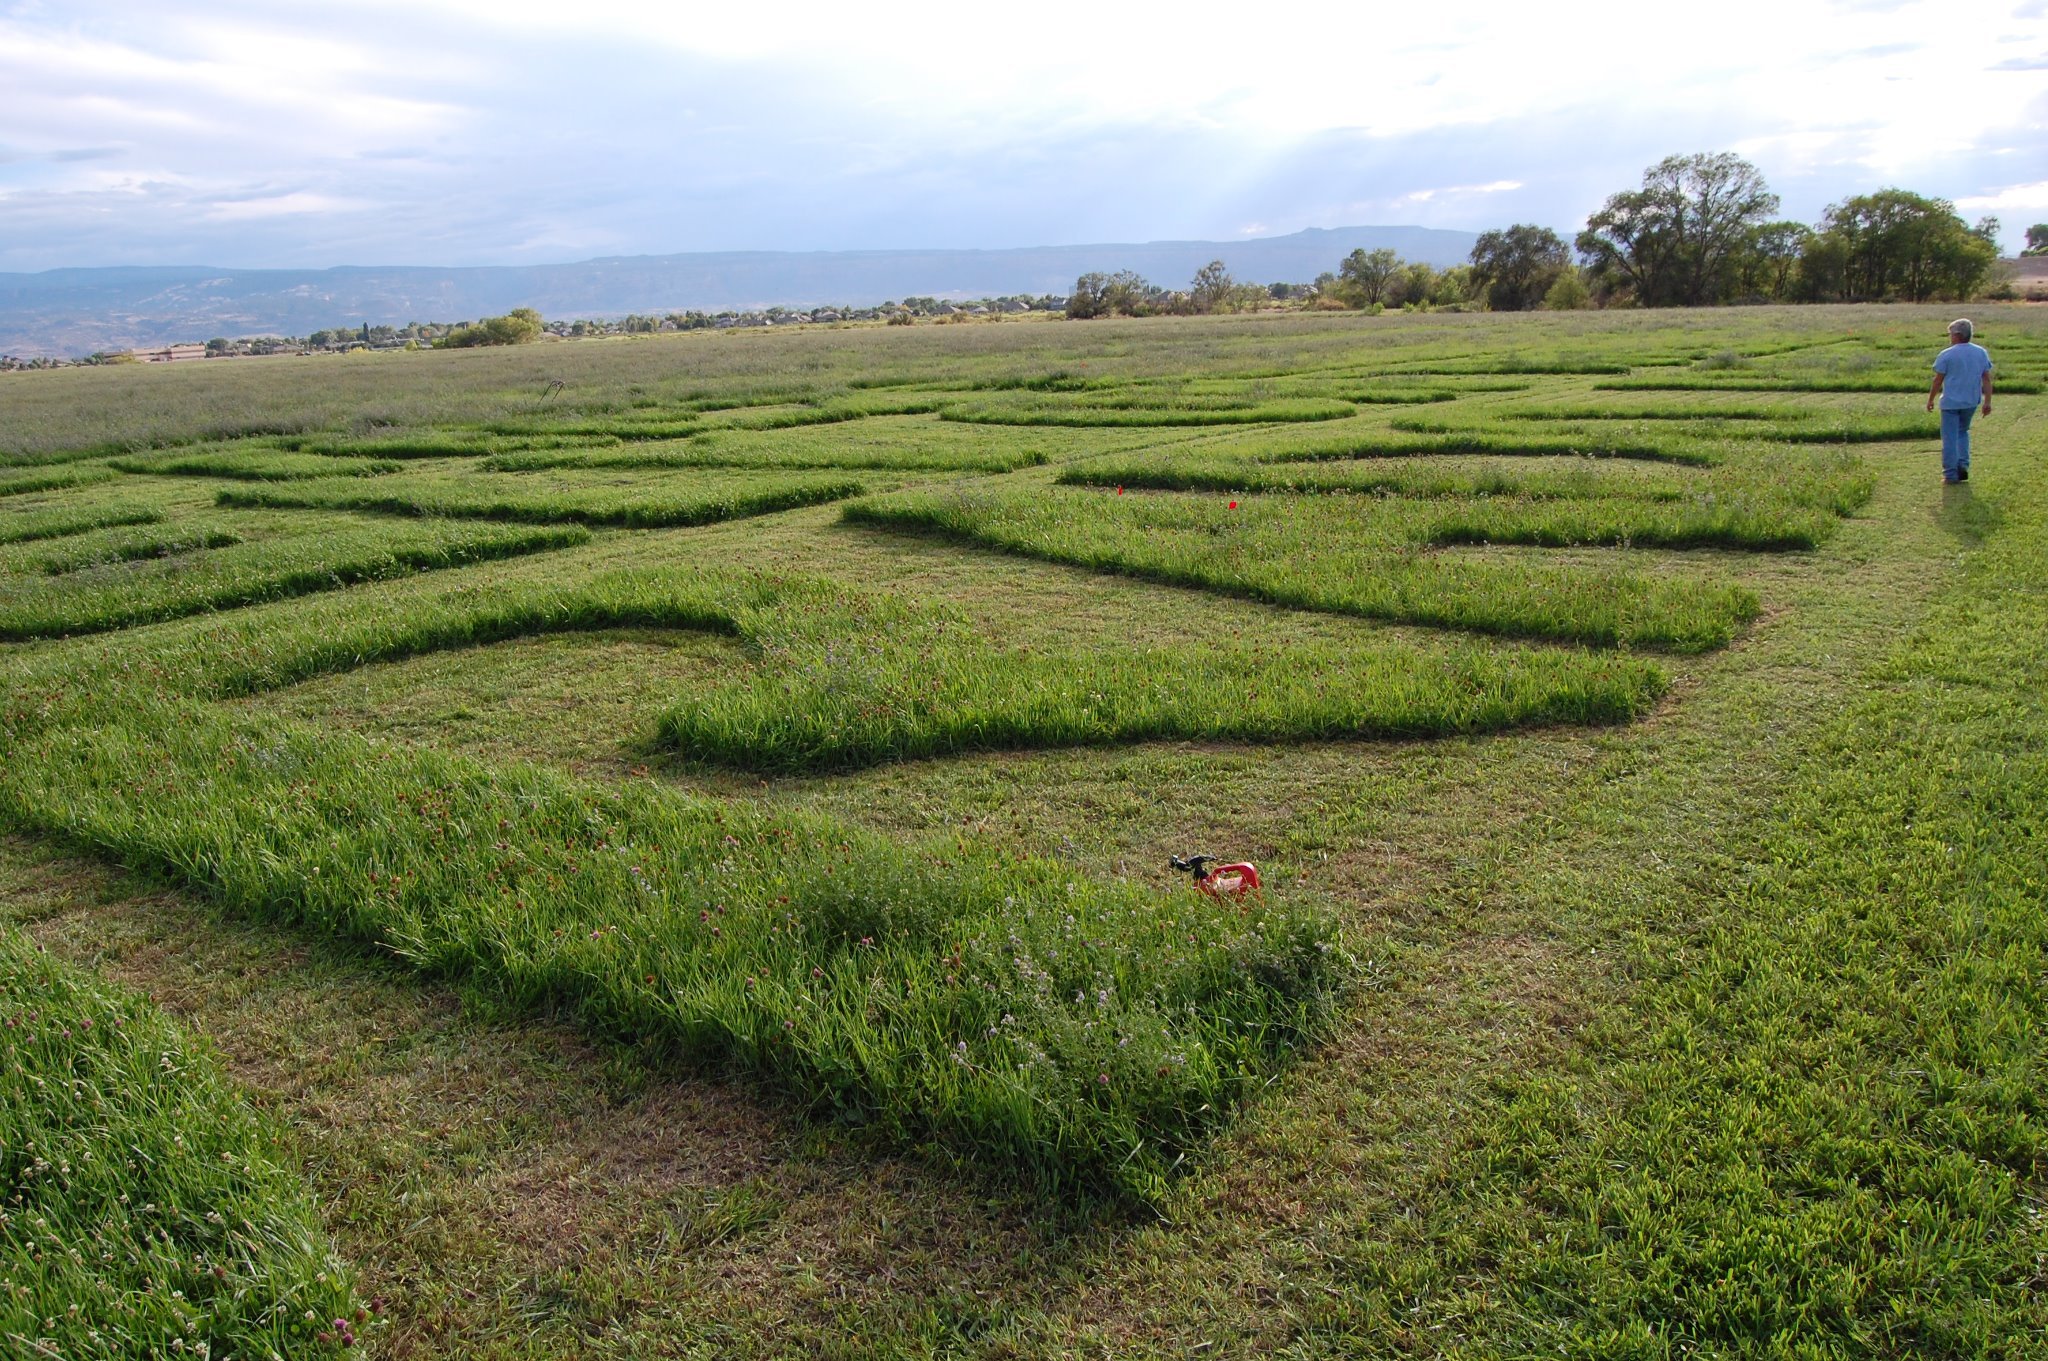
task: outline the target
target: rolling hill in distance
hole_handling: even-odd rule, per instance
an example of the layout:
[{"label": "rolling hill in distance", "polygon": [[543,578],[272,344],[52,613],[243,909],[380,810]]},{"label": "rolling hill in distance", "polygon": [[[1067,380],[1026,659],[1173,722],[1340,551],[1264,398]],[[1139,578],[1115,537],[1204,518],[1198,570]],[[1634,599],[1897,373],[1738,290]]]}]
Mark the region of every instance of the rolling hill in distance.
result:
[{"label": "rolling hill in distance", "polygon": [[1355,249],[1392,248],[1404,258],[1444,266],[1466,261],[1477,234],[1411,226],[1352,226],[1230,241],[1159,241],[973,250],[924,249],[814,252],[725,252],[606,258],[531,266],[349,266],[315,270],[247,269],[201,266],[71,268],[32,273],[0,273],[0,353],[73,357],[99,351],[226,336],[297,335],[343,325],[469,320],[526,306],[552,317],[614,317],[639,312],[750,310],[772,306],[869,305],[916,294],[946,298],[1066,293],[1083,272],[1134,270],[1157,284],[1182,287],[1205,263],[1220,258],[1237,279],[1260,282],[1309,282]]}]

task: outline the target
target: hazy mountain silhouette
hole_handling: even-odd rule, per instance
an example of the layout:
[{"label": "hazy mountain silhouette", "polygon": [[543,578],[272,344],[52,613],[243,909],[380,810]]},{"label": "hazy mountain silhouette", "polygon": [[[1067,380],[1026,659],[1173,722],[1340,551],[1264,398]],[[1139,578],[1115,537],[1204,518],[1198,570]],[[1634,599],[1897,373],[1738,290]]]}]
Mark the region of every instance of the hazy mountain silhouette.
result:
[{"label": "hazy mountain silhouette", "polygon": [[552,318],[835,304],[862,306],[912,295],[947,297],[1065,294],[1082,272],[1133,269],[1158,285],[1184,286],[1204,263],[1221,258],[1239,281],[1309,282],[1356,248],[1392,248],[1404,258],[1446,266],[1464,261],[1477,237],[1471,233],[1407,226],[1358,226],[1235,241],[1171,241],[979,250],[898,250],[827,252],[723,252],[594,259],[578,263],[512,267],[342,267],[320,270],[242,270],[205,266],[80,268],[0,275],[0,353],[63,356],[217,336],[294,335],[345,325],[469,320],[527,305]]}]

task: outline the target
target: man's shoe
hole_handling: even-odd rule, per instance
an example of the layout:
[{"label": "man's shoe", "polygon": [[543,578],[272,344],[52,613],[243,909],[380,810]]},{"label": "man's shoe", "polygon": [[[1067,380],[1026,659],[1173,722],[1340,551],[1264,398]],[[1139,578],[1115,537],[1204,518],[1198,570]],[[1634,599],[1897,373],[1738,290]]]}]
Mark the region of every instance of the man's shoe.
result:
[{"label": "man's shoe", "polygon": [[1958,470],[1956,481],[1967,481],[1969,477],[1968,467],[1964,467]]}]

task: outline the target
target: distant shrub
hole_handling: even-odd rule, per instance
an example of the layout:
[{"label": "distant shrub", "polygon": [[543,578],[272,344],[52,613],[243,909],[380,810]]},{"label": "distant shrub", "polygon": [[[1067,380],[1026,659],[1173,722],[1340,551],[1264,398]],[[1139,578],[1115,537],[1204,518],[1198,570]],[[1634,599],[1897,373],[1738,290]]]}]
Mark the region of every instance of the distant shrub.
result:
[{"label": "distant shrub", "polygon": [[542,318],[538,312],[529,308],[518,308],[503,316],[486,319],[473,324],[456,327],[435,343],[435,348],[459,348],[523,344],[535,342],[542,333]]}]

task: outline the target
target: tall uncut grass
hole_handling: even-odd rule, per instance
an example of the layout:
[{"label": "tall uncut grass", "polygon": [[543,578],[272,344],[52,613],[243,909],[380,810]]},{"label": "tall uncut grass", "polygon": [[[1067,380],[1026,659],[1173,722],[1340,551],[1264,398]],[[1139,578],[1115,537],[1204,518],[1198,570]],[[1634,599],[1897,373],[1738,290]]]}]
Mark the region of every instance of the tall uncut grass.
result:
[{"label": "tall uncut grass", "polygon": [[115,475],[111,469],[103,466],[90,467],[64,467],[48,470],[33,468],[15,472],[0,473],[0,497],[87,486],[112,480]]},{"label": "tall uncut grass", "polygon": [[328,456],[271,450],[216,450],[197,452],[171,451],[149,455],[111,458],[108,465],[124,473],[152,475],[218,478],[251,481],[286,481],[345,476],[376,476],[399,471],[405,465],[395,460]]},{"label": "tall uncut grass", "polygon": [[[153,650],[154,674],[174,693],[216,697],[245,695],[379,662],[550,633],[633,627],[697,630],[731,637],[736,643],[732,680],[668,707],[658,720],[658,739],[692,760],[762,771],[837,769],[974,750],[1121,744],[1152,740],[1287,742],[1335,738],[1423,737],[1556,723],[1613,724],[1641,716],[1665,691],[1663,672],[1647,661],[1568,651],[1428,646],[1378,634],[1351,642],[1244,648],[1231,644],[1174,649],[1092,644],[1018,649],[988,637],[951,608],[908,604],[820,579],[671,569],[612,572],[570,587],[541,582],[486,592],[463,590],[391,610],[334,603],[299,627],[222,626],[184,646]],[[37,696],[41,725],[49,720],[53,685],[90,710],[96,692],[122,684],[119,654],[92,665],[72,663],[15,683]]]},{"label": "tall uncut grass", "polygon": [[328,457],[386,460],[404,460],[478,456],[527,448],[604,448],[618,445],[619,437],[609,434],[540,434],[503,436],[486,431],[429,430],[411,434],[375,435],[356,438],[325,435],[286,437],[269,442],[279,449]]},{"label": "tall uncut grass", "polygon": [[1349,418],[1357,413],[1350,403],[1333,399],[1274,400],[1250,404],[1218,399],[1182,398],[1172,404],[1142,405],[1139,397],[1118,402],[1056,401],[1050,395],[1031,399],[991,399],[947,405],[939,413],[942,420],[1003,425],[1100,426],[1215,426],[1315,422]]},{"label": "tall uncut grass", "polygon": [[608,469],[729,468],[765,470],[813,468],[1005,472],[1046,463],[1053,453],[1096,450],[1108,441],[1064,431],[1031,434],[945,423],[929,419],[884,416],[822,430],[805,428],[783,431],[705,431],[685,440],[643,443],[624,448],[597,451],[539,450],[492,455],[480,465],[484,470],[512,472],[554,468]]},{"label": "tall uncut grass", "polygon": [[163,558],[241,543],[240,534],[220,527],[187,528],[151,525],[138,527],[119,527],[49,542],[37,542],[0,549],[0,573],[23,571],[59,575],[113,564]]},{"label": "tall uncut grass", "polygon": [[164,512],[154,507],[116,504],[81,508],[56,506],[0,515],[0,545],[71,536],[116,526],[158,523],[164,519]]},{"label": "tall uncut grass", "polygon": [[1669,479],[1604,477],[1590,468],[1520,472],[1496,469],[1450,472],[1419,465],[1332,469],[1327,465],[1272,465],[1211,458],[1129,462],[1114,460],[1065,470],[1057,480],[1064,485],[1177,491],[1376,494],[1438,501],[1433,507],[1381,507],[1382,528],[1419,544],[1497,543],[1562,547],[1597,544],[1667,547],[1718,547],[1759,551],[1811,549],[1833,534],[1838,516],[1853,513],[1870,495],[1869,474],[1845,469],[1837,475],[1774,478],[1751,469],[1689,484]]},{"label": "tall uncut grass", "polygon": [[1512,496],[1534,499],[1601,496],[1667,500],[1683,499],[1693,488],[1693,483],[1655,471],[1624,478],[1603,475],[1605,470],[1584,459],[1560,459],[1561,466],[1521,467],[1448,467],[1443,460],[1275,463],[1196,451],[1165,456],[1147,455],[1102,458],[1062,469],[1055,480],[1059,485],[1176,491],[1375,494],[1438,498]]},{"label": "tall uncut grass", "polygon": [[1595,431],[1572,436],[1513,429],[1488,429],[1417,418],[1395,418],[1393,430],[1373,427],[1346,429],[1341,434],[1318,431],[1261,431],[1210,445],[1215,452],[1274,462],[1426,457],[1430,456],[1585,457],[1641,460],[1708,467],[1722,460],[1722,450],[1707,442],[1671,435],[1624,435]]},{"label": "tall uncut grass", "polygon": [[[1724,391],[1925,393],[1930,382],[1924,371],[1907,374],[1892,372],[1850,372],[1799,374],[1763,374],[1675,373],[1618,378],[1594,384],[1596,389],[1619,391],[1667,390],[1672,391]],[[2041,379],[1998,378],[1997,390],[2012,394],[2037,394],[2045,390]]]},{"label": "tall uncut grass", "polygon": [[509,528],[440,524],[428,526],[342,523],[306,527],[309,532],[223,546],[156,561],[120,561],[96,568],[72,562],[65,574],[0,579],[0,639],[17,640],[96,632],[344,587],[350,584],[565,547],[588,541],[588,532],[577,528]]},{"label": "tall uncut grass", "polygon": [[336,1321],[350,1337],[368,1321],[351,1288],[352,1272],[332,1253],[315,1205],[280,1149],[277,1134],[235,1091],[210,1053],[187,1042],[154,1005],[50,959],[18,932],[0,930],[0,1341],[11,1358],[56,1358],[301,1356],[337,1350]]},{"label": "tall uncut grass", "polygon": [[942,536],[981,547],[1280,604],[1398,622],[1603,646],[1645,646],[1689,652],[1724,646],[1759,610],[1755,595],[1739,585],[1680,575],[1456,560],[1404,547],[1401,535],[1371,521],[1379,507],[1348,497],[1249,497],[1234,508],[1215,498],[1124,497],[1057,492],[897,496],[852,503],[842,513],[849,523]]},{"label": "tall uncut grass", "polygon": [[883,600],[830,590],[747,614],[740,633],[759,660],[752,674],[667,708],[659,720],[661,739],[692,759],[759,771],[830,769],[967,751],[1122,744],[1152,740],[1298,741],[1330,738],[1429,737],[1553,723],[1620,723],[1646,713],[1666,687],[1661,671],[1645,661],[1572,651],[1424,647],[1394,638],[1264,648],[1192,630],[1187,644],[1170,648],[1115,646],[1007,648],[990,643],[954,612],[894,606]]},{"label": "tall uncut grass", "polygon": [[429,973],[473,978],[517,1004],[570,1003],[593,1025],[767,1080],[818,1111],[843,1113],[898,1141],[936,1139],[959,1156],[1022,1174],[1044,1186],[1151,1198],[1178,1159],[1321,1025],[1346,972],[1328,920],[1295,895],[1226,909],[1201,896],[1077,879],[1059,866],[956,841],[902,845],[831,819],[633,788],[605,789],[521,766],[499,767],[269,722],[240,724],[174,701],[118,722],[46,732],[10,749],[0,817],[13,826],[83,844],[167,876],[250,916],[291,920],[375,942]]},{"label": "tall uncut grass", "polygon": [[220,506],[367,511],[395,515],[491,519],[538,524],[575,524],[643,528],[700,525],[839,500],[866,492],[864,483],[837,476],[791,472],[762,475],[740,473],[688,482],[678,478],[619,485],[521,481],[524,475],[480,474],[460,475],[410,474],[378,479],[368,487],[349,480],[331,480],[284,488],[225,489],[217,494]]}]

